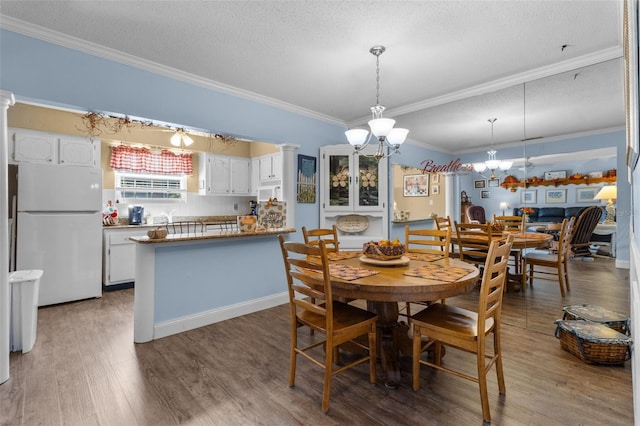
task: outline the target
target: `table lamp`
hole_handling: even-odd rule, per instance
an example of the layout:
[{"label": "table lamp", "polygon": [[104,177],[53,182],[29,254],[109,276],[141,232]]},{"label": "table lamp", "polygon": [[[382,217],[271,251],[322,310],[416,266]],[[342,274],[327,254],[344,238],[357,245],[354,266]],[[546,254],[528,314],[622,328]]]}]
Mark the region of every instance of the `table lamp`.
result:
[{"label": "table lamp", "polygon": [[502,215],[505,216],[505,211],[506,209],[510,209],[510,206],[508,202],[500,202],[499,208],[502,210]]},{"label": "table lamp", "polygon": [[594,198],[596,200],[606,200],[606,217],[604,223],[610,224],[615,223],[615,212],[614,201],[617,197],[617,186],[613,185],[609,185],[601,188]]}]

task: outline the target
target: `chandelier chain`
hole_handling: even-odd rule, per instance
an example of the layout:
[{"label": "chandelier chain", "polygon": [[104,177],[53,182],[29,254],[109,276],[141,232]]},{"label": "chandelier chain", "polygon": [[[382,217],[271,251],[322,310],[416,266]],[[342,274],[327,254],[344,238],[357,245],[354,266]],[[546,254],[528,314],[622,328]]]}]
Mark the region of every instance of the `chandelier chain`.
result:
[{"label": "chandelier chain", "polygon": [[379,81],[380,83],[379,70],[379,54],[377,54],[376,57],[376,105],[379,105],[379,92],[380,88]]}]

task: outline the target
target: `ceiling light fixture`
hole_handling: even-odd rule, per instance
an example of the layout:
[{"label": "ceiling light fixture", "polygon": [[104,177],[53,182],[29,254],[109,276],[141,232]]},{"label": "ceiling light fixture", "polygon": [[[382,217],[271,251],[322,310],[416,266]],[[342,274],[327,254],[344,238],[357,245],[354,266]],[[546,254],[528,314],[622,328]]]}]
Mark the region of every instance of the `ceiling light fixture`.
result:
[{"label": "ceiling light fixture", "polygon": [[492,172],[489,179],[496,179],[495,170],[501,170],[505,172],[513,165],[513,161],[501,161],[496,159],[496,152],[493,147],[494,131],[494,124],[497,118],[491,118],[487,120],[491,123],[491,150],[487,152],[489,156],[488,160],[482,163],[473,163],[474,170],[482,176],[486,177],[481,173],[488,169]]},{"label": "ceiling light fixture", "polygon": [[373,156],[378,161],[399,152],[399,148],[405,141],[409,130],[402,128],[392,128],[395,124],[395,120],[381,117],[386,107],[379,104],[379,57],[387,48],[378,45],[371,48],[370,53],[376,56],[376,104],[370,108],[372,114],[372,118],[368,123],[370,128],[370,132],[362,128],[346,130],[345,134],[349,143],[354,147],[356,153],[363,155],[362,151],[369,143],[374,135],[378,140],[378,148],[376,152]]},{"label": "ceiling light fixture", "polygon": [[192,138],[187,134],[183,128],[179,128],[170,139],[170,141],[173,146],[179,147],[183,145],[186,146],[190,146],[194,142]]}]

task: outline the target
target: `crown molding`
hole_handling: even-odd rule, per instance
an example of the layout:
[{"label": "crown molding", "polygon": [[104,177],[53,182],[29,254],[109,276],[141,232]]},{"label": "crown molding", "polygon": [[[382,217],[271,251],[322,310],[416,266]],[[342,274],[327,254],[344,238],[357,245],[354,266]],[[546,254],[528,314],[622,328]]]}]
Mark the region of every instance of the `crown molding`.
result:
[{"label": "crown molding", "polygon": [[[468,98],[493,92],[510,87],[573,70],[614,59],[623,58],[623,49],[620,45],[612,48],[605,49],[575,58],[524,72],[440,96],[428,99],[397,108],[385,110],[385,117],[389,118],[396,117]],[[365,116],[348,123],[348,127],[356,127],[370,120],[370,116]]]},{"label": "crown molding", "polygon": [[94,43],[74,37],[30,23],[0,14],[0,28],[91,55],[153,73],[206,88],[266,105],[342,127],[346,127],[346,123],[342,120],[285,102],[188,73],[131,55]]}]

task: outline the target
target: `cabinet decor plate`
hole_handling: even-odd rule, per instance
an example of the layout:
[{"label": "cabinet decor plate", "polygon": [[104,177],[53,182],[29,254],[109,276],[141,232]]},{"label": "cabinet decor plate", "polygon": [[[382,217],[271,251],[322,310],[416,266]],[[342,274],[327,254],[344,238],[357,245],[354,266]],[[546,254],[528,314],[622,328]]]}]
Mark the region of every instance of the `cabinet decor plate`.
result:
[{"label": "cabinet decor plate", "polygon": [[365,231],[369,227],[369,222],[366,216],[358,215],[346,215],[338,217],[336,224],[337,229],[343,232],[348,233],[356,233]]},{"label": "cabinet decor plate", "polygon": [[410,261],[409,257],[403,256],[400,258],[388,260],[382,260],[368,257],[363,255],[359,259],[362,263],[374,265],[379,266],[398,266],[407,265]]}]

